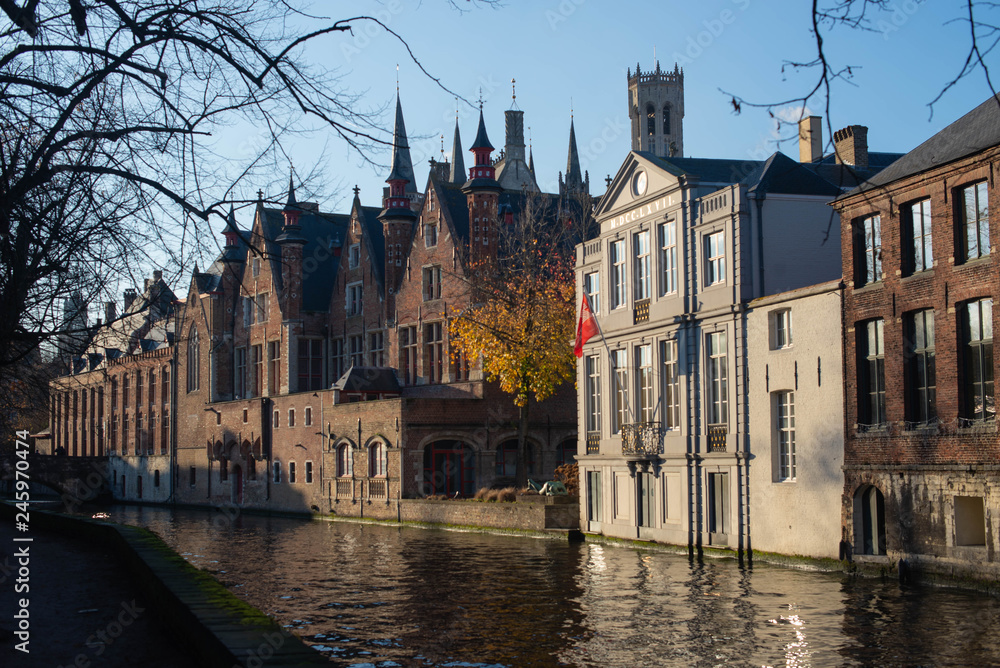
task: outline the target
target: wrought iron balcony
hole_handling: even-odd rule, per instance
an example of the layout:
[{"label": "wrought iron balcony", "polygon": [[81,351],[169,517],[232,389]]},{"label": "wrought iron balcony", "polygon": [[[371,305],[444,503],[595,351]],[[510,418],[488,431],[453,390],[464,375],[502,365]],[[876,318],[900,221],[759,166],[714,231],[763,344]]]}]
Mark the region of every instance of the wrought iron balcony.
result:
[{"label": "wrought iron balcony", "polygon": [[586,435],[586,454],[599,454],[600,450],[600,432],[588,432]]},{"label": "wrought iron balcony", "polygon": [[627,424],[622,425],[622,436],[623,442],[622,449],[623,455],[658,455],[663,453],[663,440],[665,431],[661,422],[643,422],[639,423]]},{"label": "wrought iron balcony", "polygon": [[726,452],[726,446],[728,430],[728,426],[724,424],[717,424],[715,425],[708,425],[708,446],[709,452]]},{"label": "wrought iron balcony", "polygon": [[634,324],[638,324],[649,320],[650,299],[644,299],[642,300],[636,300],[634,308]]}]

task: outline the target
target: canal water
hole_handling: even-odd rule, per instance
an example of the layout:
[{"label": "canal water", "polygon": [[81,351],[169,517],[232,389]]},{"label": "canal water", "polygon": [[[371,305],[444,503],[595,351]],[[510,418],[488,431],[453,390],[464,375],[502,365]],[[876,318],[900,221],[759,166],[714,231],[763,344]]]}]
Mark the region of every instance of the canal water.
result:
[{"label": "canal water", "polygon": [[236,515],[233,510],[192,511],[116,506],[109,511],[112,520],[151,528],[195,566],[212,572],[234,593],[274,617],[336,663],[367,667],[432,666],[479,668],[538,666],[786,666],[1000,666],[1000,600],[983,594],[756,565],[748,570],[727,559],[693,563],[683,556],[624,547],[409,528]]}]

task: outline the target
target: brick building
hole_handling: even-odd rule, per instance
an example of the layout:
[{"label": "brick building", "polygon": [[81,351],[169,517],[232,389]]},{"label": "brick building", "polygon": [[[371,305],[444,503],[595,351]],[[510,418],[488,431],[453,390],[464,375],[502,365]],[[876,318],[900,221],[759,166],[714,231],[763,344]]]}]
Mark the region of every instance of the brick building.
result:
[{"label": "brick building", "polygon": [[[392,165],[380,208],[363,206],[358,188],[348,213],[325,214],[313,203],[298,201],[291,180],[281,209],[257,200],[250,229],[241,231],[231,210],[223,250],[212,266],[195,273],[171,307],[169,340],[146,351],[141,345],[114,359],[93,360],[93,369],[56,382],[93,385],[86,413],[63,392],[54,404],[54,422],[113,424],[106,416],[121,416],[110,474],[116,497],[204,505],[235,503],[239,506],[396,517],[395,499],[435,494],[470,495],[483,486],[510,484],[516,467],[517,409],[495,384],[484,380],[477,361],[461,359],[451,347],[447,320],[470,301],[466,262],[497,250],[498,226],[520,215],[528,196],[546,199],[554,224],[573,224],[585,230],[589,210],[575,145],[570,146],[566,183],[559,195],[539,194],[530,158],[524,161],[523,111],[506,111],[506,146],[495,160],[482,112],[472,147],[473,164],[465,171],[458,125],[451,161],[432,161],[424,189],[419,190],[409,153],[401,104],[397,98]],[[576,452],[575,395],[570,386],[531,411],[535,418],[529,433],[529,475],[544,479]],[[110,452],[109,433],[87,440]],[[165,384],[154,395],[144,388],[154,379]],[[154,423],[164,427],[154,437],[147,434]]]},{"label": "brick building", "polygon": [[996,367],[992,346],[1000,277],[996,256],[998,204],[995,188],[1000,152],[1000,102],[990,99],[901,158],[866,184],[834,202],[842,222],[841,234],[844,280],[846,436],[842,514],[845,549],[861,560],[906,561],[914,567],[996,579],[998,573],[1000,498],[1000,442],[996,429],[994,382]]}]

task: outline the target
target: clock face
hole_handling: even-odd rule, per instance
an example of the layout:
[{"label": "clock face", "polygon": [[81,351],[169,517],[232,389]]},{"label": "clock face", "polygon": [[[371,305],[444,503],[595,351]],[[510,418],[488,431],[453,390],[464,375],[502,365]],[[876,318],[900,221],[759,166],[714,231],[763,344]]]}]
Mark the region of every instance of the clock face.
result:
[{"label": "clock face", "polygon": [[633,184],[633,191],[635,196],[641,196],[645,193],[647,186],[647,176],[644,171],[639,173],[634,177]]}]

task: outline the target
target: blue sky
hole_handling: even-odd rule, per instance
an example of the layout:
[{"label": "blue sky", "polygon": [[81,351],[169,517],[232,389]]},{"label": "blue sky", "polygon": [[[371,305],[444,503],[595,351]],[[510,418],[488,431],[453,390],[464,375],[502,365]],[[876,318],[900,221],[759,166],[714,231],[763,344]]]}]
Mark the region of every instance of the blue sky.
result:
[{"label": "blue sky", "polygon": [[[724,90],[752,101],[773,102],[800,97],[814,85],[816,71],[781,70],[784,61],[811,61],[815,49],[810,30],[810,4],[801,0],[719,0],[700,2],[566,0],[508,1],[498,10],[459,0],[460,12],[443,0],[353,1],[315,4],[311,11],[334,18],[366,14],[376,16],[405,38],[426,69],[448,87],[474,102],[482,86],[488,132],[495,147],[503,144],[503,113],[511,104],[510,78],[516,78],[517,101],[531,134],[538,180],[543,189],[554,190],[558,172],[565,169],[571,108],[584,167],[590,173],[593,195],[602,193],[605,174],[614,175],[629,149],[626,68],[652,68],[654,55],[666,69],[678,61],[685,71],[685,154],[698,157],[762,157],[778,149],[797,158],[797,142],[775,146],[774,122],[764,110],[746,108],[736,116]],[[989,88],[978,71],[947,93],[931,114],[927,105],[963,66],[968,42],[968,24],[947,22],[961,15],[964,3],[955,0],[899,1],[887,12],[872,16],[871,32],[839,28],[823,33],[834,66],[852,66],[852,82],[835,82],[829,122],[835,130],[850,124],[868,125],[870,150],[906,152],[989,97]],[[345,89],[362,94],[365,108],[384,108],[383,125],[390,131],[398,62],[401,95],[419,186],[424,187],[429,157],[439,157],[441,133],[449,154],[455,114],[455,99],[420,72],[396,38],[361,24],[354,34],[327,36],[307,47],[302,57],[337,72]],[[345,211],[356,183],[366,205],[379,205],[387,167],[373,167],[323,131],[289,146],[298,173],[322,160],[328,178],[307,194],[326,210]],[[476,110],[462,104],[459,121],[466,149],[475,133]],[[288,173],[275,175],[273,183],[251,184],[270,194],[284,191]],[[823,98],[809,103],[813,114],[824,115]],[[370,157],[385,166],[389,160],[389,149]],[[798,107],[789,103],[778,108],[791,115]]]}]

